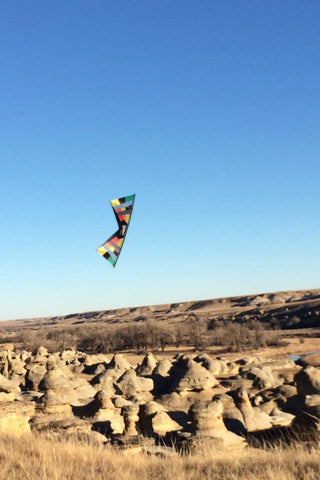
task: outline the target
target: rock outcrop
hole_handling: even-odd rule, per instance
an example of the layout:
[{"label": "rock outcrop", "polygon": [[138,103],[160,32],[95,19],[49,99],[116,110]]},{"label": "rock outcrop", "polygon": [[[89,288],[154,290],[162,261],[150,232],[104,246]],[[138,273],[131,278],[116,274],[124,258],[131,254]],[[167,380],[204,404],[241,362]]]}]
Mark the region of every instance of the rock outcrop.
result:
[{"label": "rock outcrop", "polygon": [[30,427],[29,422],[34,414],[35,406],[34,402],[1,402],[0,407],[0,433],[20,436],[26,433],[30,433]]},{"label": "rock outcrop", "polygon": [[273,432],[299,432],[307,439],[310,431],[315,439],[320,426],[320,369],[312,366],[303,368],[295,366],[289,359],[263,359],[259,357],[248,357],[231,362],[223,358],[213,358],[207,354],[180,354],[171,359],[166,358],[158,359],[151,353],[147,354],[136,368],[121,354],[114,355],[110,361],[105,355],[86,355],[71,348],[51,355],[42,347],[32,354],[28,352],[17,353],[9,349],[0,352],[0,426],[0,432],[20,434],[32,430],[49,431],[57,435],[96,435],[98,444],[107,441],[119,446],[161,443],[173,446],[185,445],[190,451],[200,445],[203,440],[215,449],[230,450],[242,449],[246,444],[245,438],[273,438]]}]

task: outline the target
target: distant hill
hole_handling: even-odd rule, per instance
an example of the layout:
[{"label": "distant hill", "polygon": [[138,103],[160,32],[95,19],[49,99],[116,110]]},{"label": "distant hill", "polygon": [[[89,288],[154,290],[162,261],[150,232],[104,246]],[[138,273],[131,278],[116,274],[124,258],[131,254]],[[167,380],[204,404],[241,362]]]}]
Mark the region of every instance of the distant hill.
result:
[{"label": "distant hill", "polygon": [[275,328],[300,328],[320,326],[320,289],[310,289],[312,290],[289,291],[223,298],[192,301],[159,305],[155,305],[78,313],[52,317],[14,320],[1,322],[1,326],[7,330],[11,330],[29,328],[36,329],[40,327],[71,326],[96,323],[113,325],[128,324],[150,320],[172,324],[183,321],[193,316],[200,317],[208,321],[213,320],[232,320],[243,323],[248,320],[257,319],[262,321]]}]

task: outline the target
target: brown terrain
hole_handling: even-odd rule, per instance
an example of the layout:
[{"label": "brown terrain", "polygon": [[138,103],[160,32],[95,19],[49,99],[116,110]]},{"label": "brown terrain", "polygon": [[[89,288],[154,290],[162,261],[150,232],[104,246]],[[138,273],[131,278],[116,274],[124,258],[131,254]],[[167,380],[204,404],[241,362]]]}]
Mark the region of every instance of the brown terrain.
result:
[{"label": "brown terrain", "polygon": [[[6,328],[18,329],[23,328],[39,328],[39,326],[71,326],[93,324],[100,324],[114,325],[136,323],[147,319],[171,325],[184,321],[193,314],[205,319],[220,319],[225,320],[230,319],[239,322],[244,322],[251,319],[257,319],[269,325],[275,325],[284,328],[295,328],[316,327],[320,326],[320,289],[312,289],[310,290],[278,292],[236,297],[231,297],[157,305],[77,313],[61,316],[14,320],[9,322],[2,322],[1,325]],[[292,324],[292,317],[299,316],[300,321]]]},{"label": "brown terrain", "polygon": [[[0,478],[93,479],[116,477],[120,479],[137,478],[216,479],[314,479],[320,477],[320,356],[316,353],[320,348],[320,289],[267,294],[75,314],[58,317],[2,322],[0,361]],[[290,356],[302,354],[297,364]]]}]

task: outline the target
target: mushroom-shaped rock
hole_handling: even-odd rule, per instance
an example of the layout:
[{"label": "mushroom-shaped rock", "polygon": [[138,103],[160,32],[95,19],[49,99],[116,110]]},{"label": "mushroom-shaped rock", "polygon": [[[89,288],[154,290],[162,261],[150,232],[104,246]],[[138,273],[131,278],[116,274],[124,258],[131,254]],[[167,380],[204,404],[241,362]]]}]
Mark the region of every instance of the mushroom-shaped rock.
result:
[{"label": "mushroom-shaped rock", "polygon": [[137,393],[142,392],[150,392],[153,388],[153,380],[148,378],[142,377],[137,377],[135,370],[130,369],[123,374],[118,380],[116,384],[117,389],[124,395],[128,397],[132,396]]},{"label": "mushroom-shaped rock", "polygon": [[157,434],[157,435],[164,436],[168,433],[181,430],[182,426],[172,419],[168,413],[164,411],[159,411],[151,418],[153,432]]},{"label": "mushroom-shaped rock", "polygon": [[227,430],[223,421],[223,403],[219,400],[215,400],[208,402],[197,402],[190,407],[189,413],[192,423],[192,429],[193,433],[196,437],[216,439],[224,450],[227,449],[234,449],[243,448],[246,444],[244,438],[237,435]]},{"label": "mushroom-shaped rock", "polygon": [[146,354],[141,364],[137,366],[136,371],[137,374],[141,376],[151,376],[156,367],[158,363],[156,359],[152,353],[147,353],[149,354]]},{"label": "mushroom-shaped rock", "polygon": [[30,363],[33,363],[46,364],[47,360],[49,355],[47,349],[44,347],[39,347],[32,355],[29,359],[28,359]]},{"label": "mushroom-shaped rock", "polygon": [[312,366],[308,366],[297,373],[294,378],[297,386],[297,390],[299,395],[307,395],[320,394],[320,368],[316,368]]},{"label": "mushroom-shaped rock", "polygon": [[97,411],[101,409],[107,409],[112,408],[110,409],[115,409],[114,405],[111,398],[103,391],[98,391],[95,395],[94,399],[96,412]]},{"label": "mushroom-shaped rock", "polygon": [[96,412],[92,419],[92,422],[95,428],[102,433],[122,434],[124,430],[124,420],[120,413],[118,409],[116,409],[109,396],[102,391],[98,391],[95,397],[95,407]]},{"label": "mushroom-shaped rock", "polygon": [[125,434],[129,436],[134,436],[138,434],[137,428],[137,424],[139,420],[139,405],[135,404],[131,404],[123,407],[121,411],[122,415],[124,419],[125,427]]},{"label": "mushroom-shaped rock", "polygon": [[71,404],[77,403],[77,398],[72,388],[71,388],[69,380],[63,371],[51,364],[50,368],[40,383],[39,388],[45,391],[44,395],[41,399],[41,403],[43,404],[43,409],[45,413],[71,414]]},{"label": "mushroom-shaped rock", "polygon": [[26,384],[29,389],[34,390],[38,390],[39,383],[40,383],[47,371],[45,365],[36,363],[37,364],[28,364],[26,368],[27,372],[26,377]]},{"label": "mushroom-shaped rock", "polygon": [[172,377],[172,389],[178,392],[200,390],[210,389],[211,388],[218,384],[218,383],[214,376],[205,368],[200,364],[187,357],[185,357],[178,360],[177,364],[173,367],[173,371],[170,375],[170,383]]},{"label": "mushroom-shaped rock", "polygon": [[156,435],[164,436],[168,433],[181,430],[183,428],[177,422],[172,419],[165,408],[160,404],[154,401],[150,401],[143,406],[140,416],[140,423],[142,431],[147,435],[158,434]]}]

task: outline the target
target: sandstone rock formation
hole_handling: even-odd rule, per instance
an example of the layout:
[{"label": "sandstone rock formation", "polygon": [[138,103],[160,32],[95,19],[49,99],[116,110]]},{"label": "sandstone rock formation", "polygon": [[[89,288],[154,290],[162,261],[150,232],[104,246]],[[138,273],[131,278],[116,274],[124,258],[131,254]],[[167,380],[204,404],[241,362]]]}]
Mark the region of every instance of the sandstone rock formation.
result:
[{"label": "sandstone rock formation", "polygon": [[30,432],[30,427],[29,422],[33,415],[34,414],[35,406],[33,402],[1,402],[0,407],[0,432],[6,434],[21,436],[22,435]]},{"label": "sandstone rock formation", "polygon": [[320,369],[310,366],[303,368],[292,365],[291,360],[266,360],[259,357],[248,357],[231,362],[223,358],[214,358],[207,354],[180,354],[170,360],[166,358],[158,359],[152,354],[148,353],[135,369],[124,355],[117,354],[110,360],[104,355],[86,355],[71,348],[51,355],[42,347],[35,352],[18,352],[8,349],[0,352],[0,426],[0,432],[12,432],[18,434],[32,430],[49,431],[57,435],[96,435],[98,443],[109,441],[124,446],[128,443],[148,444],[156,441],[173,446],[185,442],[190,449],[196,447],[203,439],[216,449],[241,449],[246,445],[245,438],[283,429],[301,431],[305,439],[311,430],[314,437],[320,424]]},{"label": "sandstone rock formation", "polygon": [[134,370],[130,369],[125,372],[117,381],[115,384],[116,387],[119,392],[126,397],[130,397],[138,393],[143,392],[150,392],[153,388],[153,380],[150,378],[138,377]]},{"label": "sandstone rock formation", "polygon": [[147,353],[142,362],[136,369],[136,371],[137,375],[142,376],[151,376],[153,372],[157,366],[158,362],[152,353]]},{"label": "sandstone rock formation", "polygon": [[96,393],[93,409],[95,412],[92,418],[92,423],[97,430],[105,434],[123,434],[125,427],[124,419],[121,415],[121,409],[115,407],[111,400],[109,396],[102,391]]},{"label": "sandstone rock formation", "polygon": [[223,421],[223,405],[221,400],[214,400],[210,402],[198,402],[190,407],[189,413],[192,423],[192,432],[194,436],[207,439],[209,438],[216,441],[216,448],[224,451],[244,448],[246,444],[245,439],[227,430]]},{"label": "sandstone rock formation", "polygon": [[307,395],[320,394],[320,368],[316,368],[312,366],[309,366],[299,371],[295,376],[295,381],[297,386],[297,390],[299,395]]},{"label": "sandstone rock formation", "polygon": [[170,376],[172,379],[171,386],[172,390],[179,392],[210,389],[219,383],[215,378],[208,370],[188,356],[181,356],[172,367],[172,372]]},{"label": "sandstone rock formation", "polygon": [[39,385],[39,389],[45,393],[40,400],[43,407],[43,413],[51,414],[71,415],[72,412],[71,405],[77,402],[77,397],[74,391],[71,387],[69,380],[63,371],[57,367],[54,361],[52,361],[47,363],[47,372],[44,376]]}]

